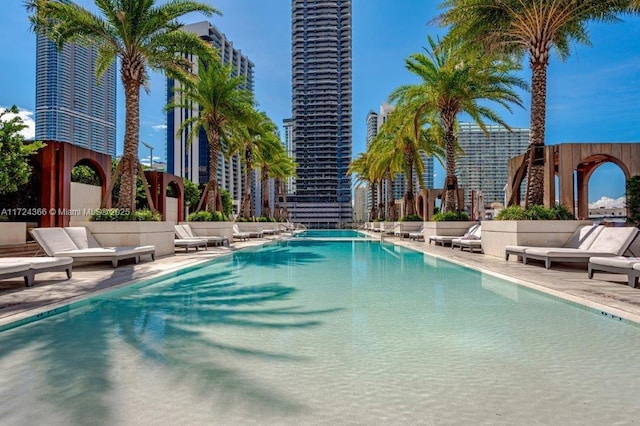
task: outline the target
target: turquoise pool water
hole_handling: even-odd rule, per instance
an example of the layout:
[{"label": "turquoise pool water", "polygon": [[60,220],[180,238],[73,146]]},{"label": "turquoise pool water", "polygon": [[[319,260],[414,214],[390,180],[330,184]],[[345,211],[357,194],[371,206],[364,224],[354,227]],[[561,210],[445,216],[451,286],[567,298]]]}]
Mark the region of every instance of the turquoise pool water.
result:
[{"label": "turquoise pool water", "polygon": [[108,293],[68,312],[0,333],[0,424],[19,425],[262,424],[629,424],[640,418],[640,368],[640,328],[467,269],[411,251],[375,242],[336,242],[301,240],[241,252],[154,283]]},{"label": "turquoise pool water", "polygon": [[294,235],[297,238],[326,238],[330,239],[347,238],[365,238],[366,235],[355,230],[306,230],[302,232]]}]

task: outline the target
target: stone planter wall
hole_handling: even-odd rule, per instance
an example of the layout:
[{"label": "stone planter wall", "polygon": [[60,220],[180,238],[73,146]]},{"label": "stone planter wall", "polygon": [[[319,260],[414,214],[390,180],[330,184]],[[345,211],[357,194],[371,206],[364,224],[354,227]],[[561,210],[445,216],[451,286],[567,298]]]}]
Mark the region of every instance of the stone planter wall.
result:
[{"label": "stone planter wall", "polygon": [[406,222],[395,222],[400,224],[401,226],[399,230],[407,232],[415,232],[419,230],[422,225],[423,227],[423,222],[415,221],[410,221]]},{"label": "stone planter wall", "polygon": [[266,229],[279,229],[278,222],[235,222],[238,226],[241,232],[260,232]]},{"label": "stone planter wall", "polygon": [[200,236],[225,236],[231,238],[233,234],[233,222],[223,221],[216,222],[181,222],[181,224],[188,224],[191,228],[195,235]]},{"label": "stone planter wall", "polygon": [[85,226],[102,246],[131,246],[154,245],[156,248],[156,256],[172,255],[175,251],[174,240],[175,236],[174,222],[91,222],[79,222],[72,224],[75,226]]},{"label": "stone planter wall", "polygon": [[0,246],[19,245],[26,243],[27,227],[26,222],[0,222]]},{"label": "stone planter wall", "polygon": [[89,220],[92,211],[100,208],[102,196],[102,190],[101,186],[97,186],[74,182],[71,182],[70,208],[73,212],[84,213],[89,213],[87,214],[74,214],[70,216],[70,226],[75,226],[79,222],[85,222]]},{"label": "stone planter wall", "polygon": [[[428,241],[429,236],[461,236],[465,234],[471,226],[477,223],[473,221],[441,221],[439,222],[429,221],[424,223],[424,229],[425,241]],[[484,234],[484,227],[482,231]]]},{"label": "stone planter wall", "polygon": [[[504,258],[505,254],[505,246],[510,245],[537,246],[542,247],[562,247],[579,226],[590,225],[592,221],[563,220],[539,221],[532,221],[528,220],[520,221],[509,221],[494,220],[490,221],[482,221],[482,247],[485,254]],[[510,259],[517,260],[517,256],[511,256]]]}]

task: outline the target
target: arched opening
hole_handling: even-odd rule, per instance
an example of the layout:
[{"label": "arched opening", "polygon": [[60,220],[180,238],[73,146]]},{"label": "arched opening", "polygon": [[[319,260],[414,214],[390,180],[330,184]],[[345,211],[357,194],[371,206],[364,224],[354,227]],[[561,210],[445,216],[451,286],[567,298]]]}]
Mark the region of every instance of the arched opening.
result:
[{"label": "arched opening", "polygon": [[69,223],[88,221],[92,214],[100,207],[102,199],[104,186],[106,180],[104,172],[100,166],[89,159],[81,159],[71,168],[70,195]]},{"label": "arched opening", "polygon": [[624,222],[626,218],[626,200],[625,187],[626,181],[629,177],[624,168],[614,159],[608,159],[611,161],[601,161],[594,165],[585,175],[586,192],[588,203],[588,218],[597,221],[620,222]]},{"label": "arched opening", "polygon": [[179,201],[181,197],[181,189],[179,185],[174,181],[170,181],[165,189],[166,193],[166,205],[164,215],[164,220],[168,221],[179,222],[179,210],[180,208]]}]

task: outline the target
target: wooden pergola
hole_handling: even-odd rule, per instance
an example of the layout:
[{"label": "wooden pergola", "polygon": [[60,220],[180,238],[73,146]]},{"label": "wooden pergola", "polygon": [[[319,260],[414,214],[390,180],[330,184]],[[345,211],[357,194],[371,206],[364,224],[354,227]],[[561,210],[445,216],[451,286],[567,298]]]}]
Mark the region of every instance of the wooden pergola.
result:
[{"label": "wooden pergola", "polygon": [[[608,162],[618,165],[624,173],[626,179],[640,174],[640,143],[568,143],[557,145],[543,146],[544,165],[544,207],[551,207],[557,200],[579,219],[588,219],[589,215],[588,198],[588,185],[590,177],[599,166]],[[521,185],[526,175],[526,165],[523,161],[524,155],[512,158],[508,162],[508,174],[506,192],[506,197],[509,205],[519,204],[522,198]],[[556,175],[558,179],[558,194],[556,194]]]}]

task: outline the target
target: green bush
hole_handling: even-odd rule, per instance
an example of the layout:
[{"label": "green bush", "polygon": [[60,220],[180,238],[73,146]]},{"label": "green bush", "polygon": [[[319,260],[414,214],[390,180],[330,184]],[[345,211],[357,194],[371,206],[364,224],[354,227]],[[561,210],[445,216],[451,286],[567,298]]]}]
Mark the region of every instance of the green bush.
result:
[{"label": "green bush", "polygon": [[518,205],[511,205],[500,211],[496,216],[496,220],[528,220],[526,212],[524,208]]},{"label": "green bush", "polygon": [[467,213],[462,211],[458,212],[450,211],[445,212],[439,212],[433,216],[433,221],[439,222],[442,221],[470,221],[469,217]]},{"label": "green bush", "polygon": [[498,213],[496,217],[497,220],[571,220],[575,218],[573,216],[563,205],[557,204],[550,208],[538,205],[533,205],[526,209],[518,205],[509,206]]},{"label": "green bush", "polygon": [[256,218],[256,222],[275,222],[275,219],[273,218],[261,216]]},{"label": "green bush", "polygon": [[151,210],[147,209],[136,210],[133,214],[129,211],[124,209],[111,208],[113,209],[99,209],[91,216],[90,220],[95,221],[161,221],[161,215],[157,212],[152,214]]},{"label": "green bush", "polygon": [[9,220],[8,216],[4,215],[0,215],[0,222],[7,222]]},{"label": "green bush", "polygon": [[640,226],[640,176],[633,176],[627,180],[626,184],[627,202],[627,222],[635,226]]},{"label": "green bush", "polygon": [[405,222],[418,221],[422,222],[424,219],[420,216],[416,214],[412,214],[414,215],[408,215],[400,219],[401,222]]},{"label": "green bush", "polygon": [[228,219],[223,213],[218,211],[214,212],[204,211],[200,211],[198,212],[192,213],[188,216],[187,221],[196,222],[201,222],[222,221],[227,221]]}]

